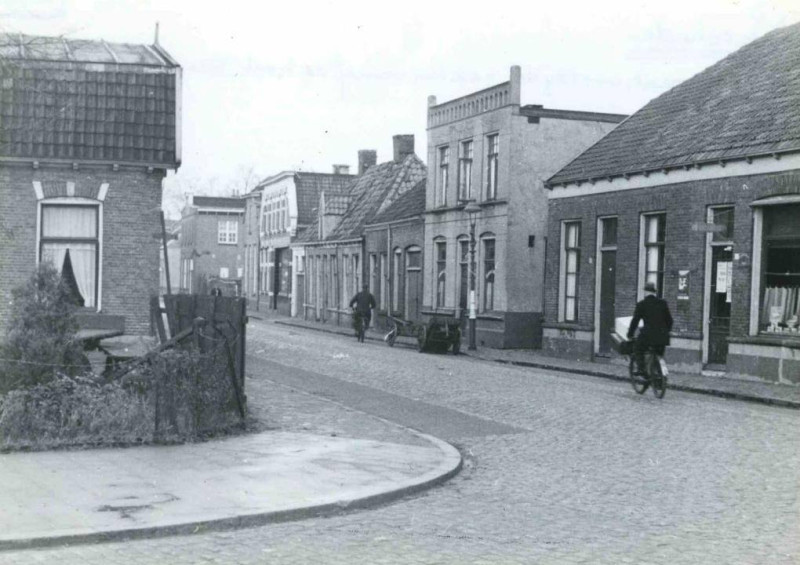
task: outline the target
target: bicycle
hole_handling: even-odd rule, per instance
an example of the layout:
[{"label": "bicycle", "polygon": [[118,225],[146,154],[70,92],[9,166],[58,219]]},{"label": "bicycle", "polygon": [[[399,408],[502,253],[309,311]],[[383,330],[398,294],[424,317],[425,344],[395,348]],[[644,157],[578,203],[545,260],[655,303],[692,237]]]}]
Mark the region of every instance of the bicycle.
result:
[{"label": "bicycle", "polygon": [[666,365],[659,354],[649,346],[644,353],[644,367],[645,375],[637,375],[637,368],[635,350],[629,354],[629,375],[632,386],[636,393],[643,394],[651,386],[655,397],[660,399],[664,397],[667,385],[667,376]]},{"label": "bicycle", "polygon": [[364,318],[363,314],[354,309],[352,315],[353,327],[356,333],[357,340],[363,344],[365,337],[366,326],[364,322]]}]

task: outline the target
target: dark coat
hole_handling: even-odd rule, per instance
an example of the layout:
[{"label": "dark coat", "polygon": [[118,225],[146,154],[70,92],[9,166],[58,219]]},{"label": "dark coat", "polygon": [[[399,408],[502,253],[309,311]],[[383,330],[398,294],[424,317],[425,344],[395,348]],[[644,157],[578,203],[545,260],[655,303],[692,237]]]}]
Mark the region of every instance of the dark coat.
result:
[{"label": "dark coat", "polygon": [[673,320],[666,301],[653,295],[648,295],[636,305],[633,318],[628,330],[628,339],[633,337],[641,319],[645,322],[638,339],[645,344],[657,346],[669,345],[670,341],[669,334],[673,325]]},{"label": "dark coat", "polygon": [[355,304],[356,311],[362,314],[369,314],[371,309],[376,308],[376,302],[374,296],[367,291],[362,290],[354,296],[350,302],[351,309]]}]

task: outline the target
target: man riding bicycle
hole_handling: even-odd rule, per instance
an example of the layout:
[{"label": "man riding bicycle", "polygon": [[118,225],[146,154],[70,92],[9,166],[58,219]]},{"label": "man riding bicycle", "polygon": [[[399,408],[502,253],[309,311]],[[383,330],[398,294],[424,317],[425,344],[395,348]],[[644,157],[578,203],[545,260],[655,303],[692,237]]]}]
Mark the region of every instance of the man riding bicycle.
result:
[{"label": "man riding bicycle", "polygon": [[635,357],[639,375],[646,375],[644,359],[644,353],[650,348],[660,356],[664,355],[665,346],[670,345],[670,334],[673,324],[673,320],[666,301],[657,297],[657,291],[654,283],[648,282],[644,285],[645,298],[637,303],[627,334],[628,339],[633,339],[640,320],[644,323],[635,343]]}]

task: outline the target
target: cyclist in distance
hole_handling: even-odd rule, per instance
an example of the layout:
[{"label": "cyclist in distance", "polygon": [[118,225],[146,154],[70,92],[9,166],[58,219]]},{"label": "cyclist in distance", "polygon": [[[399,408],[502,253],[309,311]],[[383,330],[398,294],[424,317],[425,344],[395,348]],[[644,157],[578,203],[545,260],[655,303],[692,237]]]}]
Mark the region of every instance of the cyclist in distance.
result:
[{"label": "cyclist in distance", "polygon": [[639,375],[645,375],[644,354],[648,348],[652,348],[658,355],[663,357],[665,348],[670,342],[670,332],[673,325],[673,320],[667,302],[656,295],[657,291],[654,283],[648,282],[644,285],[645,298],[637,303],[632,320],[627,333],[627,338],[632,340],[641,319],[644,324],[635,342],[635,358]]},{"label": "cyclist in distance", "polygon": [[362,318],[364,325],[364,330],[368,330],[371,318],[371,310],[376,307],[376,302],[374,296],[369,291],[369,286],[364,284],[361,291],[356,294],[351,300],[349,304],[351,308],[355,307],[355,311],[362,316]]}]

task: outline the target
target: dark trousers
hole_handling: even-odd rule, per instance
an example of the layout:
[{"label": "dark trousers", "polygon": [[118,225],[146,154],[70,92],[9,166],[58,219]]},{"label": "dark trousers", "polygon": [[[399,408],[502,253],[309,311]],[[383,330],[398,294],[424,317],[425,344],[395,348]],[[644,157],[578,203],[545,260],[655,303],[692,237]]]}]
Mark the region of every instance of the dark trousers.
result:
[{"label": "dark trousers", "polygon": [[638,338],[635,342],[634,355],[639,373],[645,374],[645,351],[651,350],[663,357],[665,350],[665,345],[653,345]]},{"label": "dark trousers", "polygon": [[361,317],[363,325],[365,331],[369,329],[371,320],[371,311],[366,311],[368,312],[357,312]]}]

